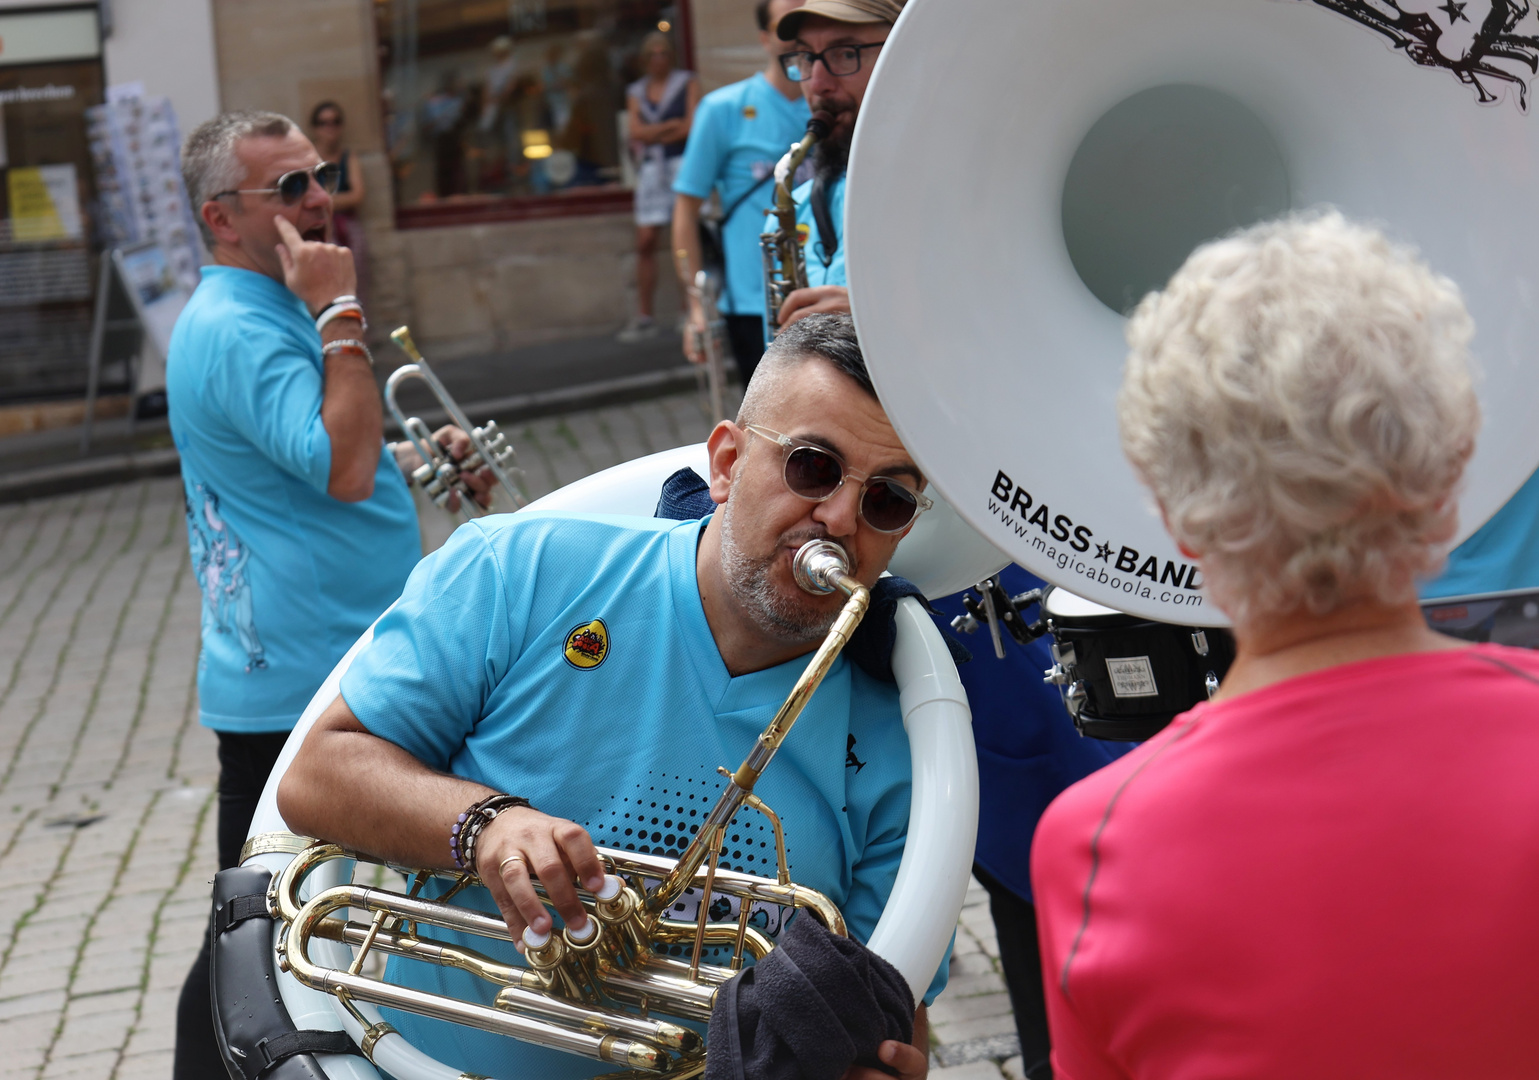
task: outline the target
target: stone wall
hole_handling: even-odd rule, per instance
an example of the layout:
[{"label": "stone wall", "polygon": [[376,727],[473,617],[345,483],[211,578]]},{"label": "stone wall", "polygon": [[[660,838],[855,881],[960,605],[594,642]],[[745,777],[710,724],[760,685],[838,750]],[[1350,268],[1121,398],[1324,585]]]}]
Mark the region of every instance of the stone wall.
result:
[{"label": "stone wall", "polygon": [[[212,0],[224,108],[272,108],[304,123],[317,100],[336,99],[348,113],[348,135],[368,191],[362,215],[369,246],[369,302],[375,335],[407,322],[430,357],[449,359],[553,340],[615,332],[634,310],[635,280],[634,227],[628,213],[399,230],[395,228],[387,162],[383,156],[374,29],[369,0]],[[707,90],[746,76],[762,64],[750,0],[690,0],[697,67]],[[664,246],[657,303],[658,319],[669,326],[679,310],[679,298]]]}]

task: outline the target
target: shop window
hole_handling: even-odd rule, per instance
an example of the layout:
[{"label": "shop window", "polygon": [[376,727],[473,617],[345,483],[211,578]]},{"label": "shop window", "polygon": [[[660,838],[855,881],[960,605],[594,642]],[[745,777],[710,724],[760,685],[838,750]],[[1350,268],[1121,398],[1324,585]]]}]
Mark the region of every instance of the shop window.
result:
[{"label": "shop window", "polygon": [[[30,399],[76,397],[84,391],[91,332],[96,259],[92,238],[93,177],[85,111],[103,100],[103,74],[99,54],[95,6],[85,8],[0,14],[0,233],[0,405]],[[127,389],[127,368],[107,372],[105,391]]]},{"label": "shop window", "polygon": [[629,207],[633,170],[625,137],[625,86],[641,75],[641,46],[646,35],[659,31],[670,37],[679,66],[690,67],[683,0],[379,0],[375,3],[386,136],[393,175],[397,223],[402,227],[622,210]]}]

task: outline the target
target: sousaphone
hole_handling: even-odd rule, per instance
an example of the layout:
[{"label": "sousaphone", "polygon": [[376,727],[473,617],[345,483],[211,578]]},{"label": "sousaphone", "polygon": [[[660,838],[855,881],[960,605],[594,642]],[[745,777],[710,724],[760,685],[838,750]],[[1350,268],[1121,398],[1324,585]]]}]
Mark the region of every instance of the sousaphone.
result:
[{"label": "sousaphone", "polygon": [[1191,626],[1223,625],[1196,568],[1171,542],[1119,448],[1113,408],[1125,354],[1124,313],[1167,279],[1197,244],[1289,209],[1331,204],[1419,248],[1433,268],[1460,283],[1476,323],[1484,425],[1460,502],[1461,540],[1499,508],[1539,464],[1534,353],[1539,333],[1539,119],[1532,115],[1532,83],[1539,64],[1539,17],[1515,0],[1104,0],[911,0],[882,52],[857,125],[850,170],[846,248],[855,318],[880,396],[905,443],[961,518],[1030,571],[1091,601],[1148,619]]}]

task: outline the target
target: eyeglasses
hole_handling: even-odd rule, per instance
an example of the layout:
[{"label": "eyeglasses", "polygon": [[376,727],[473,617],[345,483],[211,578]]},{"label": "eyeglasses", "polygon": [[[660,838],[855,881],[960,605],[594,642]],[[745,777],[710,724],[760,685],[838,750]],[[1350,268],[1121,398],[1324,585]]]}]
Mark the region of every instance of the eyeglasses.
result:
[{"label": "eyeglasses", "polygon": [[934,506],[933,501],[893,478],[882,476],[866,476],[846,469],[843,461],[831,451],[795,440],[786,435],[758,425],[747,425],[746,430],[780,446],[784,457],[783,475],[787,488],[798,497],[814,502],[824,502],[839,491],[848,478],[862,481],[858,516],[875,531],[889,534],[899,532],[910,525],[918,515]]},{"label": "eyeglasses", "polygon": [[343,121],[339,118],[321,118],[314,121],[313,126],[318,128],[323,127],[342,127]]},{"label": "eyeglasses", "polygon": [[291,171],[280,176],[273,187],[257,189],[233,189],[216,193],[212,198],[217,198],[232,194],[278,194],[285,205],[293,205],[303,199],[309,189],[311,178],[328,194],[334,194],[339,186],[341,175],[341,165],[329,162],[322,162],[309,168]]},{"label": "eyeglasses", "polygon": [[821,60],[830,75],[841,77],[855,74],[861,70],[861,55],[863,50],[880,48],[886,41],[865,44],[832,46],[822,52],[794,51],[779,54],[778,61],[788,81],[797,83],[805,81],[812,77],[814,63]]}]

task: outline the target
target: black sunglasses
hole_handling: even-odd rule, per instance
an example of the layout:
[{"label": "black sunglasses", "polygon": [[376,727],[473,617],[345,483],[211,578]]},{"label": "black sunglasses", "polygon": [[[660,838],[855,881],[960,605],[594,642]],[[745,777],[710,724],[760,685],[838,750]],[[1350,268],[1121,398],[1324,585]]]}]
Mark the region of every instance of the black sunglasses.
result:
[{"label": "black sunglasses", "polygon": [[302,200],[308,191],[312,177],[325,193],[334,194],[337,190],[341,177],[341,165],[334,163],[322,162],[309,168],[291,171],[280,176],[273,187],[257,189],[233,189],[216,193],[213,198],[234,194],[278,194],[285,205],[293,205]]},{"label": "black sunglasses", "polygon": [[783,477],[788,488],[793,494],[813,502],[824,502],[840,490],[848,477],[862,481],[858,512],[862,520],[875,531],[888,534],[899,532],[910,525],[918,515],[934,505],[932,500],[890,477],[868,476],[846,471],[844,463],[838,456],[823,448],[797,441],[786,435],[758,425],[747,425],[746,430],[780,446],[784,457]]},{"label": "black sunglasses", "polygon": [[880,48],[886,41],[862,44],[833,46],[821,52],[793,51],[779,54],[778,61],[788,81],[798,83],[812,78],[813,65],[821,60],[830,74],[837,77],[852,75],[861,70],[861,55],[863,50]]}]

